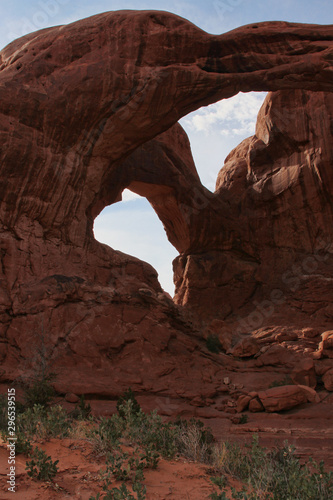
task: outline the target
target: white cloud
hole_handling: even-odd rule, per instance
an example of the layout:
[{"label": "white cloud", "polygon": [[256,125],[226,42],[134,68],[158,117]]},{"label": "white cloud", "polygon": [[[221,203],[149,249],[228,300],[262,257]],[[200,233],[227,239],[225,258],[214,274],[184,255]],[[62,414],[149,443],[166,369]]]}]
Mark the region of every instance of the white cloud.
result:
[{"label": "white cloud", "polygon": [[141,196],[127,189],[125,189],[122,194],[122,201],[124,202],[128,202],[133,200],[141,198],[139,197]]},{"label": "white cloud", "polygon": [[233,97],[201,109],[189,115],[181,121],[184,126],[195,132],[201,132],[207,135],[213,131],[218,129],[222,135],[227,136],[234,135],[241,136],[245,134],[250,135],[254,134],[257,115],[266,95],[265,92],[256,93],[252,92],[247,94],[241,93]]}]

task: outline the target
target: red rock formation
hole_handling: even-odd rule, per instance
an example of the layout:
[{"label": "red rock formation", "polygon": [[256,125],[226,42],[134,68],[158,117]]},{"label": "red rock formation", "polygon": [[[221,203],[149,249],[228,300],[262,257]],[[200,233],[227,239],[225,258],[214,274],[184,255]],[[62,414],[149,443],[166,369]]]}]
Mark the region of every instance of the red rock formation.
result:
[{"label": "red rock formation", "polygon": [[[177,300],[202,316],[226,316],[251,298],[259,283],[265,288],[271,264],[260,260],[276,253],[268,251],[258,213],[265,217],[266,190],[273,218],[279,211],[280,184],[287,192],[295,177],[284,184],[276,171],[273,191],[267,188],[265,168],[267,138],[274,135],[269,122],[258,129],[255,149],[259,171],[244,180],[242,167],[239,179],[244,189],[234,194],[235,176],[228,182],[221,173],[215,196],[200,185],[185,137],[176,120],[193,110],[241,91],[295,89],[332,92],[333,27],[272,23],[248,26],[220,36],[209,35],[177,16],[156,12],[119,12],[100,15],[66,26],[52,28],[25,36],[9,45],[0,53],[0,200],[1,243],[0,304],[2,379],[9,380],[26,370],[25,362],[36,363],[35,352],[40,343],[58,373],[57,387],[60,392],[89,392],[100,395],[116,395],[130,385],[139,390],[181,396],[205,405],[222,387],[221,360],[209,357],[194,337],[195,329],[162,291],[152,266],[95,242],[92,222],[105,206],[118,201],[125,186],[148,197],[164,224],[171,242],[183,253],[176,264]],[[306,132],[285,143],[283,150],[301,148],[293,163],[303,158]],[[316,143],[312,135],[308,146],[315,149],[309,161],[312,178],[318,179]],[[329,105],[328,96],[310,97],[309,107]],[[298,250],[296,237],[285,250],[289,259]],[[269,150],[274,162],[279,143],[278,139]],[[304,236],[305,252],[309,252],[312,240]],[[319,209],[316,191],[312,191],[314,205]],[[243,214],[249,205],[255,216]],[[215,275],[214,288],[206,285]],[[309,194],[296,197],[300,204]],[[235,155],[246,165],[240,151]],[[247,155],[247,144],[240,147]]]},{"label": "red rock formation", "polygon": [[285,90],[268,95],[259,113],[255,136],[248,138],[230,153],[218,177],[215,197],[227,204],[226,214],[232,213],[232,224],[235,230],[229,232],[228,237],[217,229],[223,225],[224,214],[220,211],[211,224],[214,230],[205,232],[205,250],[180,256],[175,265],[177,289],[176,301],[195,310],[201,318],[209,316],[225,318],[239,315],[241,319],[236,323],[236,328],[247,333],[275,320],[277,316],[282,315],[282,324],[301,321],[304,327],[309,325],[307,319],[311,314],[310,324],[324,327],[325,321],[332,322],[333,316],[332,304],[333,240],[333,205],[332,198],[333,184],[332,167],[333,157],[332,138],[333,95],[329,93]]}]

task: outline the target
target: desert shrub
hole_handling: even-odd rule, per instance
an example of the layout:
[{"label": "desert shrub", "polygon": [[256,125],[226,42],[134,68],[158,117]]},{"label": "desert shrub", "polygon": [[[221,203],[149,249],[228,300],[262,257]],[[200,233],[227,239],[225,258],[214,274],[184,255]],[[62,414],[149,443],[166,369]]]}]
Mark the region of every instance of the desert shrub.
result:
[{"label": "desert shrub", "polygon": [[[101,471],[101,475],[103,482],[102,491],[103,489],[103,498],[100,493],[95,497],[90,497],[90,500],[107,499],[111,499],[144,500],[146,497],[146,488],[141,482],[144,478],[143,469],[146,467],[144,461],[133,457],[129,458],[127,453],[122,453],[121,451],[117,451],[111,454],[108,454],[106,462],[106,471]],[[111,488],[113,479],[123,482],[120,488]],[[127,487],[126,482],[130,482],[131,480],[133,493],[136,493],[136,497],[131,494]]]},{"label": "desert shrub", "polygon": [[33,408],[29,408],[23,413],[17,417],[17,428],[19,432],[23,433],[26,437],[30,439],[37,438],[45,438],[45,431],[43,423],[46,418],[46,412],[45,407],[36,404]]},{"label": "desert shrub", "polygon": [[222,345],[217,335],[208,335],[206,341],[206,346],[209,351],[213,353],[220,353],[222,350]]},{"label": "desert shrub", "polygon": [[132,413],[135,415],[139,413],[141,409],[141,408],[134,395],[131,388],[130,388],[126,390],[122,396],[118,398],[117,405],[117,410],[120,416],[123,418],[125,417],[124,410],[124,405],[126,405],[126,403],[130,402],[132,403],[131,408]]},{"label": "desert shrub", "polygon": [[243,413],[240,418],[239,422],[239,426],[240,425],[244,424],[248,422],[248,415],[244,413]]},{"label": "desert shrub", "polygon": [[103,488],[104,492],[104,496],[102,497],[99,492],[96,497],[90,497],[89,500],[100,500],[103,498],[103,500],[146,500],[146,490],[145,486],[140,483],[133,484],[132,488],[134,493],[137,493],[134,497],[128,489],[126,484],[123,482],[120,488],[113,488],[112,490]]},{"label": "desert shrub", "polygon": [[239,492],[232,490],[232,498],[252,500],[327,500],[333,497],[333,474],[325,472],[323,463],[317,464],[310,460],[309,466],[302,466],[295,454],[295,449],[286,442],[283,448],[268,452],[259,445],[258,437],[254,436],[251,444],[243,448],[236,444],[223,443],[215,454],[215,466],[219,469],[230,473],[247,484],[246,488]]},{"label": "desert shrub", "polygon": [[31,455],[32,459],[26,463],[26,470],[28,471],[28,475],[36,480],[47,481],[51,480],[56,474],[58,470],[57,465],[59,461],[57,459],[54,463],[49,455],[48,457],[45,452],[36,447]]},{"label": "desert shrub", "polygon": [[146,468],[157,469],[158,464],[160,457],[159,453],[154,450],[153,450],[148,447],[144,448],[144,452],[140,457],[140,463],[142,463],[145,469]]},{"label": "desert shrub", "polygon": [[61,405],[56,405],[48,409],[46,416],[46,420],[44,425],[46,429],[47,433],[47,437],[64,437],[68,436],[70,427],[71,427],[72,423],[68,416],[66,411],[62,407]]},{"label": "desert shrub", "polygon": [[212,454],[212,446],[214,439],[210,429],[206,428],[203,423],[199,420],[193,418],[188,421],[184,420],[180,420],[176,421],[177,433],[177,449],[180,454],[192,460],[206,463],[210,462]]},{"label": "desert shrub", "polygon": [[87,436],[90,441],[93,445],[94,451],[98,454],[102,455],[112,451],[119,448],[119,441],[123,434],[124,426],[124,422],[118,415],[114,415],[110,418],[101,418],[98,424],[97,428],[89,430]]},{"label": "desert shrub", "polygon": [[139,445],[150,449],[160,453],[165,458],[173,458],[177,452],[177,428],[172,424],[163,422],[161,418],[155,410],[149,414],[145,415],[145,417],[140,420],[139,432],[136,433]]},{"label": "desert shrub", "polygon": [[85,400],[84,395],[80,395],[80,400],[78,404],[76,404],[75,408],[71,413],[72,418],[75,419],[80,420],[84,420],[88,419],[91,414],[91,406],[90,404],[85,402]]},{"label": "desert shrub", "polygon": [[18,432],[22,433],[29,439],[45,439],[53,437],[63,437],[67,436],[71,425],[71,422],[67,415],[66,411],[59,405],[47,409],[41,405],[36,405],[32,408],[28,408],[24,413],[17,415],[17,426]]},{"label": "desert shrub", "polygon": [[23,433],[19,432],[16,435],[17,439],[15,444],[15,448],[16,454],[22,454],[30,456],[32,452],[32,445],[29,439],[27,439],[25,435]]},{"label": "desert shrub", "polygon": [[31,408],[36,405],[40,405],[44,407],[48,406],[51,401],[55,395],[55,391],[52,385],[55,377],[55,373],[42,373],[35,376],[24,382],[23,386],[25,406]]},{"label": "desert shrub", "polygon": [[213,484],[219,488],[219,493],[215,492],[213,493],[208,497],[212,500],[228,500],[226,494],[223,490],[227,483],[225,476],[222,476],[218,477],[211,477],[210,479]]}]

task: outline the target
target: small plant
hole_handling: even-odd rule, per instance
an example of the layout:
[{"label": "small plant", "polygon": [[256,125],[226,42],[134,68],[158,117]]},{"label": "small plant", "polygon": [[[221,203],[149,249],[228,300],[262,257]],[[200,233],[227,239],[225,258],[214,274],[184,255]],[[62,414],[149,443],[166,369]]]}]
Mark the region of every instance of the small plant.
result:
[{"label": "small plant", "polygon": [[215,492],[208,497],[212,500],[227,500],[227,498],[226,493],[222,491],[225,486],[226,486],[227,482],[225,476],[222,476],[218,477],[212,477],[210,478],[211,482],[219,488],[219,493]]},{"label": "small plant", "polygon": [[57,459],[54,463],[49,455],[48,457],[45,452],[36,447],[31,455],[32,459],[26,463],[26,469],[28,472],[28,476],[41,481],[47,481],[52,480],[58,471],[57,465],[59,461]]},{"label": "small plant", "polygon": [[61,405],[56,405],[48,409],[46,415],[46,419],[44,425],[47,433],[47,437],[64,437],[68,436],[69,430],[71,426],[71,422],[66,412]]},{"label": "small plant", "polygon": [[157,469],[158,464],[160,457],[159,453],[156,452],[156,451],[146,447],[145,452],[140,457],[141,462],[144,464],[144,467],[153,469]]},{"label": "small plant", "polygon": [[[133,491],[136,493],[136,497],[131,494],[124,482],[119,488],[114,488],[111,490],[103,488],[105,495],[103,496],[103,500],[146,500],[146,488],[141,483],[137,483],[133,484]],[[96,497],[90,497],[89,500],[101,500],[102,498],[99,492]]]},{"label": "small plant", "polygon": [[177,438],[178,430],[174,424],[163,422],[161,418],[155,410],[149,414],[144,416],[140,423],[139,431],[137,434],[138,443],[142,446],[160,453],[165,458],[172,459],[177,452]]},{"label": "small plant", "polygon": [[43,374],[32,379],[25,383],[24,388],[24,393],[25,405],[31,408],[36,405],[40,405],[44,407],[48,406],[51,401],[55,395],[55,392],[52,383],[55,378],[55,373],[50,373],[48,374]]},{"label": "small plant", "polygon": [[178,448],[178,452],[183,455],[192,460],[207,463],[209,463],[212,455],[212,444],[214,441],[214,437],[210,430],[204,426],[204,424],[199,420],[192,418],[188,421],[182,420],[175,421],[178,428],[177,440]]},{"label": "small plant", "polygon": [[246,482],[247,486],[240,491],[232,490],[232,498],[236,499],[253,500],[327,500],[333,497],[333,473],[325,472],[323,463],[317,464],[310,460],[311,472],[308,466],[302,466],[295,455],[295,449],[286,442],[284,447],[270,452],[261,447],[257,436],[253,436],[252,443],[242,448],[238,444],[223,443],[215,457],[216,468],[228,472],[242,481]]},{"label": "small plant", "polygon": [[136,415],[140,412],[141,408],[135,397],[133,392],[131,388],[129,388],[129,389],[125,391],[123,395],[118,398],[117,405],[117,410],[120,416],[120,417],[125,418],[124,404],[125,405],[128,401],[132,402],[131,410],[133,414],[134,415]]},{"label": "small plant", "polygon": [[16,435],[17,439],[15,445],[15,450],[17,454],[23,454],[29,456],[31,455],[32,451],[32,445],[29,439],[25,439],[27,438],[20,432]]},{"label": "small plant", "polygon": [[105,474],[109,477],[111,474],[117,481],[121,481],[125,482],[131,480],[131,464],[124,465],[128,458],[128,454],[124,453],[125,454],[120,454],[109,455],[107,461],[107,468]]},{"label": "small plant", "polygon": [[209,335],[206,340],[206,347],[210,352],[219,354],[222,350],[222,345],[219,339],[216,335]]},{"label": "small plant", "polygon": [[239,423],[240,425],[245,424],[248,422],[248,415],[243,413],[240,418]]},{"label": "small plant", "polygon": [[287,375],[281,380],[276,380],[272,382],[269,386],[269,388],[279,387],[287,385],[294,385],[294,383],[292,379],[291,379],[289,375]]},{"label": "small plant", "polygon": [[59,405],[53,407],[48,409],[41,405],[36,405],[32,408],[26,409],[24,413],[18,415],[17,420],[17,427],[19,431],[24,434],[27,438],[32,439],[34,438],[45,439],[52,437],[63,437],[67,436],[71,425],[70,421],[65,410]]},{"label": "small plant", "polygon": [[124,428],[124,422],[118,415],[114,415],[110,418],[101,418],[97,429],[93,429],[89,431],[88,435],[88,439],[92,442],[95,452],[102,455],[112,451],[119,448],[119,439],[122,437]]},{"label": "small plant", "polygon": [[40,405],[36,405],[32,408],[29,408],[23,413],[17,417],[17,427],[20,432],[25,435],[28,439],[39,438],[45,438],[45,429],[43,424],[46,419],[46,410],[44,406]]},{"label": "small plant", "polygon": [[78,420],[87,420],[91,413],[91,406],[90,404],[85,402],[85,398],[84,395],[80,395],[80,400],[78,404],[76,404],[75,408],[71,414],[73,419],[74,418]]},{"label": "small plant", "polygon": [[[101,473],[104,483],[102,487],[104,493],[103,500],[110,499],[145,500],[146,496],[146,488],[141,482],[144,478],[143,469],[145,465],[139,459],[135,459],[132,456],[128,461],[128,456],[125,452],[124,454],[119,453],[115,455],[108,455],[106,463],[106,470]],[[111,477],[122,482],[121,488],[114,488],[110,489],[111,483]],[[131,480],[132,482],[132,488],[134,493],[136,493],[136,497],[131,494],[125,483]],[[102,498],[100,493],[95,497],[90,497],[90,500],[97,500]],[[124,464],[127,460],[127,465]]]}]

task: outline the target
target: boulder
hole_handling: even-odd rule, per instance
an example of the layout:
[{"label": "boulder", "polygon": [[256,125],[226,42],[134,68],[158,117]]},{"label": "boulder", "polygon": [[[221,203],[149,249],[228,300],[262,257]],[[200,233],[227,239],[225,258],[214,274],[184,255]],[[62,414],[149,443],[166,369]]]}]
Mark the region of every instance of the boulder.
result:
[{"label": "boulder", "polygon": [[240,413],[247,409],[248,406],[252,398],[250,396],[246,395],[243,395],[239,397],[237,403],[237,412]]},{"label": "boulder", "polygon": [[313,403],[319,403],[321,400],[319,395],[313,388],[303,385],[298,385],[298,387],[302,389],[305,394],[307,398],[308,402]]},{"label": "boulder", "polygon": [[261,365],[268,366],[293,366],[295,363],[295,353],[292,351],[278,344],[279,345],[272,345],[267,349],[265,349],[263,353],[258,357],[257,362],[260,367]]},{"label": "boulder", "polygon": [[284,386],[276,387],[267,390],[258,392],[258,396],[266,412],[277,412],[290,409],[295,407],[308,401],[308,398],[305,392],[301,387],[294,385],[288,385]]},{"label": "boulder", "polygon": [[76,394],[72,393],[67,393],[65,396],[65,401],[71,403],[78,403],[80,399]]},{"label": "boulder", "polygon": [[264,411],[264,407],[261,401],[257,398],[252,398],[249,404],[249,411],[253,413],[261,412]]},{"label": "boulder", "polygon": [[325,331],[321,336],[322,339],[318,347],[318,351],[321,353],[322,357],[325,357],[333,359],[333,331]]}]

